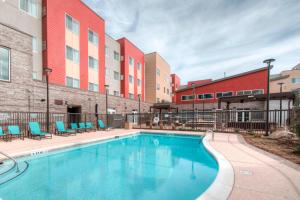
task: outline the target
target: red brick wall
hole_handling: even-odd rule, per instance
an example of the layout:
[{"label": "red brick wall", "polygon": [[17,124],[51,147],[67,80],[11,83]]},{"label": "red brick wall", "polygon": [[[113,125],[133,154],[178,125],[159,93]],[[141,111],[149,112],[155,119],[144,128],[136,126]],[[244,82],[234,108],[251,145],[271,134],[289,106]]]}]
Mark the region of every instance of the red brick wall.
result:
[{"label": "red brick wall", "polygon": [[[196,99],[194,103],[202,103],[203,101],[206,103],[215,103],[218,101],[216,97],[216,93],[221,92],[233,92],[233,96],[237,94],[235,93],[241,90],[248,90],[263,89],[265,94],[267,90],[267,70],[266,68],[262,69],[262,70],[232,78],[213,83],[202,86],[196,87],[195,90],[196,95],[198,94],[207,93],[211,93],[215,94],[213,99],[205,100]],[[190,89],[179,91],[176,94],[176,103],[179,104],[190,104],[193,102],[192,100],[188,101],[181,101],[181,96],[186,95],[193,95],[193,91],[191,87]]]},{"label": "red brick wall", "polygon": [[144,64],[144,53],[139,49],[132,43],[127,39],[126,38],[122,38],[116,41],[120,42],[119,43],[121,47],[121,57],[122,55],[123,59],[121,62],[121,73],[124,77],[122,81],[121,82],[121,92],[124,96],[125,98],[129,98],[129,82],[128,78],[129,74],[129,56],[133,58],[134,60],[134,98],[138,100],[137,79],[137,63],[141,63],[142,64],[141,73],[141,80],[142,84],[141,85],[142,99],[144,102],[144,93],[145,83],[144,78],[145,80],[144,73],[144,69],[145,71]]},{"label": "red brick wall", "polygon": [[43,18],[43,41],[46,41],[46,45],[47,49],[43,51],[43,62],[44,66],[47,66],[53,70],[49,78],[49,82],[53,84],[65,85],[65,14],[70,15],[78,21],[80,25],[80,66],[80,88],[86,90],[88,89],[88,33],[89,27],[98,34],[99,42],[99,91],[104,94],[105,90],[104,86],[105,82],[105,24],[104,20],[83,3],[79,0],[43,0],[43,5],[46,9],[46,14]]}]

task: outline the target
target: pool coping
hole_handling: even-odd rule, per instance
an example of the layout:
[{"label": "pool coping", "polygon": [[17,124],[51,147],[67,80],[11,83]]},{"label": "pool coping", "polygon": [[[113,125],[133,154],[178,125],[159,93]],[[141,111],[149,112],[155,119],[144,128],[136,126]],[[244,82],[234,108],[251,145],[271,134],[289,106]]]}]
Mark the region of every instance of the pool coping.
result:
[{"label": "pool coping", "polygon": [[206,135],[203,139],[203,144],[204,146],[216,160],[218,162],[219,168],[217,176],[214,181],[208,189],[196,199],[199,200],[227,200],[233,188],[234,182],[234,172],[233,168],[231,164],[222,154],[217,151],[210,145],[209,140],[213,138],[212,137],[211,135]]},{"label": "pool coping", "polygon": [[211,140],[211,135],[206,135],[203,131],[203,134],[196,133],[187,131],[183,133],[181,132],[175,132],[171,130],[165,131],[134,130],[123,135],[108,135],[107,137],[97,138],[86,140],[79,142],[72,142],[60,145],[57,145],[49,147],[35,149],[16,153],[11,155],[13,157],[17,159],[22,159],[20,158],[35,156],[35,154],[39,155],[51,152],[59,151],[60,150],[78,147],[85,145],[92,144],[90,145],[100,142],[117,138],[122,138],[132,136],[143,132],[154,133],[160,133],[165,134],[172,133],[172,135],[193,136],[203,136],[203,144],[205,148],[216,160],[218,164],[219,168],[217,175],[215,179],[211,185],[207,189],[207,190],[198,197],[197,196],[197,200],[224,200],[228,198],[233,188],[234,180],[234,173],[233,168],[229,161],[220,153],[213,148],[209,143],[210,138]]}]

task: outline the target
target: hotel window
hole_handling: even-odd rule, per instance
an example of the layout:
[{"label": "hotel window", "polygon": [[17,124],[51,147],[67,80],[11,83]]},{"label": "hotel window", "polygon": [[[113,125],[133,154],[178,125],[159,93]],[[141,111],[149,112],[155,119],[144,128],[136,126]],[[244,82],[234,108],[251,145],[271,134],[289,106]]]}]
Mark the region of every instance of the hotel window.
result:
[{"label": "hotel window", "polygon": [[134,95],[131,93],[129,93],[129,97],[130,99],[134,99]]},{"label": "hotel window", "polygon": [[159,77],[160,75],[160,69],[158,68],[156,68],[156,73]]},{"label": "hotel window", "polygon": [[108,72],[110,71],[109,68],[106,67],[105,70],[105,76],[108,77],[110,73]]},{"label": "hotel window", "polygon": [[129,75],[129,83],[133,83],[133,76],[131,75]]},{"label": "hotel window", "polygon": [[97,71],[98,67],[98,60],[90,56],[89,57],[88,62],[89,68],[96,69]]},{"label": "hotel window", "polygon": [[67,29],[74,33],[74,34],[78,35],[79,33],[79,26],[78,22],[71,17],[72,16],[66,15],[66,25]]},{"label": "hotel window", "polygon": [[66,77],[66,85],[69,87],[75,88],[79,88],[80,86],[80,81],[78,79],[70,77]]},{"label": "hotel window", "polygon": [[207,94],[200,94],[198,95],[198,99],[212,99],[213,98],[213,94],[209,93],[205,93]]},{"label": "hotel window", "polygon": [[34,17],[38,17],[39,16],[38,13],[38,5],[36,1],[37,0],[20,0],[19,3],[20,9],[24,11],[30,15]]},{"label": "hotel window", "polygon": [[254,95],[256,95],[263,94],[263,90],[253,90],[252,93]]},{"label": "hotel window", "polygon": [[88,35],[89,42],[94,43],[92,44],[98,45],[98,37],[97,33],[93,32],[94,31],[89,30]]},{"label": "hotel window", "polygon": [[129,65],[134,66],[134,59],[133,58],[129,56]]},{"label": "hotel window", "polygon": [[90,83],[89,84],[89,91],[97,92],[98,90],[98,84]]},{"label": "hotel window", "polygon": [[117,61],[119,61],[119,53],[115,51],[114,52],[114,59]]},{"label": "hotel window", "polygon": [[119,72],[115,71],[114,72],[114,80],[120,80],[120,76]]},{"label": "hotel window", "polygon": [[32,78],[33,80],[37,80],[37,72],[33,71],[32,74]]},{"label": "hotel window", "polygon": [[114,96],[119,96],[119,91],[114,91]]},{"label": "hotel window", "polygon": [[105,56],[108,57],[109,57],[109,49],[106,45],[105,47]]},{"label": "hotel window", "polygon": [[137,84],[140,88],[141,84],[141,80],[139,79],[137,79]]},{"label": "hotel window", "polygon": [[137,66],[137,70],[141,70],[141,63],[138,63]]},{"label": "hotel window", "polygon": [[181,100],[184,101],[194,100],[193,99],[193,95],[183,95],[182,97],[181,95]]},{"label": "hotel window", "polygon": [[0,45],[0,80],[6,81],[10,81],[10,50],[7,48],[1,47]]},{"label": "hotel window", "polygon": [[293,84],[297,84],[300,83],[300,77],[295,77],[297,78],[292,78],[291,80]]},{"label": "hotel window", "polygon": [[79,63],[79,51],[75,49],[71,48],[73,47],[66,46],[66,57],[67,59],[72,61],[76,63]]},{"label": "hotel window", "polygon": [[216,97],[219,98],[224,97],[228,97],[233,96],[233,92],[218,92],[217,94],[216,92]]},{"label": "hotel window", "polygon": [[156,87],[156,88],[159,92],[160,88],[160,84],[157,84]]}]

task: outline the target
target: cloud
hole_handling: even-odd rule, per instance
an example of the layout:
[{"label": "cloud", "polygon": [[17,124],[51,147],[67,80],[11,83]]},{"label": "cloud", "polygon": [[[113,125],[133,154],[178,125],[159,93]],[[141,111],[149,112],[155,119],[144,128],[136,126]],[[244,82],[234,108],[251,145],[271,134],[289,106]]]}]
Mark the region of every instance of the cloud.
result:
[{"label": "cloud", "polygon": [[106,20],[106,32],[116,38],[126,36],[146,53],[157,51],[170,63],[173,72],[179,75],[183,81],[211,78],[215,79],[223,76],[225,71],[228,76],[264,66],[262,60],[273,56],[276,60],[272,74],[292,67],[300,62],[300,28],[299,24],[300,18],[300,0],[246,0],[242,1],[236,0],[164,0],[84,0],[88,4]]}]

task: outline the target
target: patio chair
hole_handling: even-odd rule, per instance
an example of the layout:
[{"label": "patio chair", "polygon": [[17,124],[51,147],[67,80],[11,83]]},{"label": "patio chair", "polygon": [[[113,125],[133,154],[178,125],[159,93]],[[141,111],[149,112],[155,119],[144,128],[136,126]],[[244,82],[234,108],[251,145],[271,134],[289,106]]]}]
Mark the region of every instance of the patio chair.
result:
[{"label": "patio chair", "polygon": [[55,123],[56,129],[56,133],[58,134],[65,135],[76,134],[76,132],[74,130],[66,129],[65,128],[64,122],[62,121],[56,121]]},{"label": "patio chair", "polygon": [[84,131],[82,128],[78,127],[78,124],[76,123],[72,123],[70,124],[71,126],[71,130],[73,130],[77,132],[81,132],[80,133]]},{"label": "patio chair", "polygon": [[0,129],[0,138],[1,136],[4,141],[8,141],[8,135],[4,133],[3,129],[2,128],[1,126]]},{"label": "patio chair", "polygon": [[23,140],[24,140],[24,137],[21,133],[20,129],[18,125],[12,125],[8,126],[8,134],[10,137],[11,140],[12,138],[13,137],[19,138]]},{"label": "patio chair", "polygon": [[93,124],[92,122],[86,122],[85,125],[86,128],[92,130],[96,130],[96,129]]},{"label": "patio chair", "polygon": [[41,139],[42,137],[47,138],[45,137],[52,138],[52,134],[46,132],[42,132],[40,128],[40,124],[37,122],[29,122],[29,130],[31,137],[39,137]]},{"label": "patio chair", "polygon": [[108,126],[107,128],[101,119],[99,119],[98,122],[99,129],[104,129],[104,130],[108,128]]},{"label": "patio chair", "polygon": [[85,132],[87,128],[85,123],[84,122],[80,122],[79,124],[79,128],[85,130]]}]

